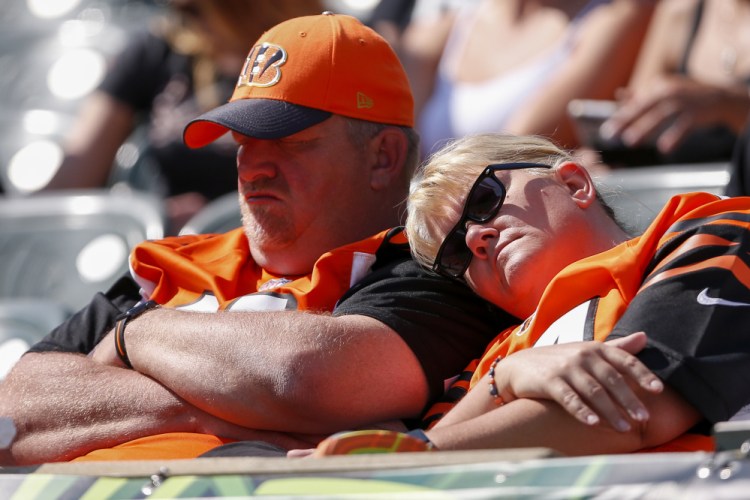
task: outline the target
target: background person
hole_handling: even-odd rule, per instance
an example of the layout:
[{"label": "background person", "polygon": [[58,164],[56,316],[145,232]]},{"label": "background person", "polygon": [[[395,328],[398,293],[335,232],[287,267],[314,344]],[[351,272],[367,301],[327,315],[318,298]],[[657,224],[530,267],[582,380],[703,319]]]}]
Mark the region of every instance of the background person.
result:
[{"label": "background person", "polygon": [[64,146],[65,154],[62,165],[45,190],[105,187],[110,179],[116,152],[138,125],[145,126],[145,150],[141,154],[153,163],[164,190],[169,233],[176,234],[184,223],[209,201],[234,189],[236,173],[235,145],[229,140],[219,141],[199,151],[192,151],[182,143],[182,130],[192,118],[227,101],[231,95],[249,46],[266,30],[286,19],[323,12],[322,4],[315,0],[169,0],[167,13],[141,32],[133,33],[124,51],[113,61],[103,82],[84,102],[76,122]]},{"label": "background person", "polygon": [[546,135],[569,147],[577,146],[577,139],[567,112],[568,103],[574,98],[613,99],[616,89],[627,84],[650,18],[653,2],[649,0],[482,0],[463,4],[462,8],[447,10],[442,16],[415,20],[407,28],[402,38],[403,57],[414,91],[423,155],[435,150],[448,140],[470,134],[497,132]]},{"label": "background person", "polygon": [[603,153],[604,162],[612,165],[729,161],[739,132],[744,128],[750,114],[750,25],[750,3],[746,0],[662,0],[658,5],[631,80],[626,90],[620,94],[620,109],[601,127],[605,139],[626,147]]},{"label": "background person", "polygon": [[[244,227],[221,235],[184,236],[140,244],[131,255],[132,277],[125,277],[24,355],[0,386],[0,415],[12,417],[20,433],[2,463],[27,464],[84,457],[93,460],[191,458],[235,440],[261,440],[263,451],[315,445],[320,434],[397,419],[417,418],[444,389],[446,383],[483,349],[500,326],[510,324],[509,317],[478,298],[465,286],[430,275],[413,261],[398,225],[418,155],[409,82],[394,52],[382,38],[350,16],[328,14],[291,19],[266,32],[251,50],[231,101],[199,117],[184,131],[187,146],[202,147],[230,131],[238,145],[238,188]],[[140,301],[135,313],[120,315]],[[164,307],[149,308],[147,299]]]}]

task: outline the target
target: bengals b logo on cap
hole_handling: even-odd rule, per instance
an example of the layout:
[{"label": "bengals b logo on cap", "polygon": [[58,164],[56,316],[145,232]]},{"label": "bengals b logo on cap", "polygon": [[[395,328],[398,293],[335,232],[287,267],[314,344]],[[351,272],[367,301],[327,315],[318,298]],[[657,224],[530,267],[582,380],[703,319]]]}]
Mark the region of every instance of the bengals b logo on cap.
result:
[{"label": "bengals b logo on cap", "polygon": [[243,135],[260,139],[276,139],[288,136],[322,122],[333,114],[389,125],[410,127],[414,126],[414,105],[409,81],[398,57],[386,40],[355,17],[327,12],[320,15],[292,18],[275,26],[262,35],[250,51],[229,102],[204,113],[190,122],[184,130],[183,140],[189,148],[206,146],[230,130]]},{"label": "bengals b logo on cap", "polygon": [[249,86],[250,87],[269,87],[278,83],[281,78],[281,67],[287,60],[287,52],[281,47],[277,45],[269,43],[265,43],[253,47],[244,64],[237,83],[237,87]]}]

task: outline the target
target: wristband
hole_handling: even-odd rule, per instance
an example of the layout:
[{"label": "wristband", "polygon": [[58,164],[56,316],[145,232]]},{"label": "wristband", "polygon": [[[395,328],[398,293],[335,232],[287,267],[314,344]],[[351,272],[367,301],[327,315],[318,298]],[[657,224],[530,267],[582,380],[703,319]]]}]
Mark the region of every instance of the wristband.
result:
[{"label": "wristband", "polygon": [[155,308],[159,306],[159,304],[152,300],[139,303],[119,316],[118,317],[115,326],[114,339],[116,352],[119,358],[128,368],[132,369],[133,367],[129,359],[125,345],[125,339],[124,334],[127,321],[140,315],[146,311]]}]

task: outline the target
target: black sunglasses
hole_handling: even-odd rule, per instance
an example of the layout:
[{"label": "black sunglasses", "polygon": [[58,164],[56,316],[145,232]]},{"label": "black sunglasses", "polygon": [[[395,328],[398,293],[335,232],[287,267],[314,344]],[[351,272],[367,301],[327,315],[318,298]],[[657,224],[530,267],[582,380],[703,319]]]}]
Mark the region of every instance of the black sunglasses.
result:
[{"label": "black sunglasses", "polygon": [[432,267],[433,271],[443,276],[455,279],[461,279],[469,265],[473,254],[466,244],[466,222],[469,220],[480,223],[484,223],[496,215],[503,204],[507,190],[494,173],[500,170],[512,170],[534,168],[553,168],[549,165],[539,163],[519,162],[520,163],[496,164],[488,165],[476,180],[468,193],[462,214],[455,226],[449,231],[439,249],[434,263]]}]

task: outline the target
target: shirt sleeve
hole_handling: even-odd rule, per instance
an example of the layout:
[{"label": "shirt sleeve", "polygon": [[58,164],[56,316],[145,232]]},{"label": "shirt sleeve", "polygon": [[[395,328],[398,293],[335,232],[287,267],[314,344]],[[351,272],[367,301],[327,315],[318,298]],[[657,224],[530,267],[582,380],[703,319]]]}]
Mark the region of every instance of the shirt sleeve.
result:
[{"label": "shirt sleeve", "polygon": [[104,79],[98,88],[121,102],[127,104],[137,111],[146,111],[151,109],[153,99],[167,83],[169,77],[164,73],[171,69],[170,50],[166,42],[152,33],[144,30],[132,34],[124,50],[115,57],[108,69]]},{"label": "shirt sleeve", "polygon": [[141,299],[138,286],[131,278],[126,276],[117,281],[106,293],[97,293],[89,304],[73,315],[44,338],[30,348],[28,352],[63,352],[88,354],[98,343],[114,326],[116,318],[123,312],[127,311]]},{"label": "shirt sleeve", "polygon": [[750,235],[747,213],[721,214],[713,220],[702,220],[698,226],[688,221],[669,229],[677,234],[657,251],[641,288],[609,337],[620,337],[643,330],[648,336],[648,346],[638,356],[644,363],[695,407],[711,422],[727,420],[750,401],[750,344],[747,327],[750,323]]},{"label": "shirt sleeve", "polygon": [[333,316],[362,315],[379,320],[400,335],[417,357],[428,379],[430,390],[430,403],[444,392],[449,381],[462,372],[469,362],[480,356],[497,332],[518,321],[481,299],[466,286],[458,282],[439,277],[423,269],[412,259],[403,259],[372,272],[343,296],[334,310]]}]

